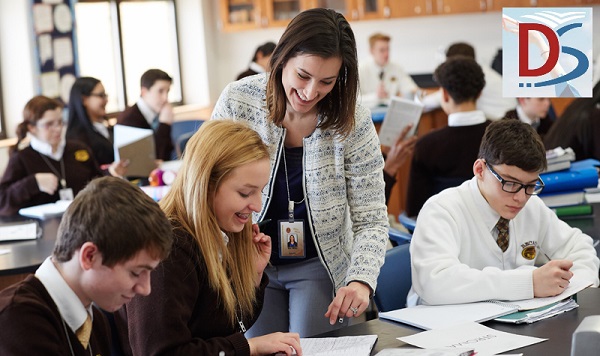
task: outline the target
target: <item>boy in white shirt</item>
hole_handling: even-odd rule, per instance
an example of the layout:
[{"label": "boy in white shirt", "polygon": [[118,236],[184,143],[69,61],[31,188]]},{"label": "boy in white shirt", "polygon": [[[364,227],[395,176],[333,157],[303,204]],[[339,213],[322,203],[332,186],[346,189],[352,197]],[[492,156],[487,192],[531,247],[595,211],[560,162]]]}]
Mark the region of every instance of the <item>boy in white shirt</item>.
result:
[{"label": "boy in white shirt", "polygon": [[[492,299],[516,300],[559,295],[566,287],[574,275],[598,287],[600,263],[590,237],[560,220],[536,195],[542,191],[544,185],[538,174],[547,166],[544,147],[539,136],[531,126],[517,120],[500,120],[489,125],[482,140],[478,157],[473,166],[474,177],[460,186],[448,189],[429,199],[420,211],[411,245],[413,287],[408,296],[408,304],[449,304],[473,302]],[[507,220],[508,232],[497,224],[501,218]],[[535,267],[544,262],[543,266]]]}]

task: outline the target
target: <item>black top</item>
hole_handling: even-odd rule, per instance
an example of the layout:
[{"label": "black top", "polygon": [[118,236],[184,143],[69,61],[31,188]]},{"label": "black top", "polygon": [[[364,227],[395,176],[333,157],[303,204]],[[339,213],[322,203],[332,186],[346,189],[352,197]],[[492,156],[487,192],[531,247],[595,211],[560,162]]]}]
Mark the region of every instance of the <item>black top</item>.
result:
[{"label": "black top", "polygon": [[[304,261],[306,259],[318,256],[309,225],[306,201],[304,198],[303,185],[303,147],[295,147],[293,148],[284,148],[285,152],[285,165],[283,153],[282,154],[273,184],[273,191],[272,198],[264,219],[272,219],[261,230],[272,238],[272,248],[271,263],[274,265],[281,265]],[[304,259],[300,258],[279,258],[280,245],[279,232],[279,220],[288,220],[288,196],[285,169],[286,163],[288,176],[290,198],[295,202],[294,207],[294,220],[304,220],[304,236],[306,256]]]}]

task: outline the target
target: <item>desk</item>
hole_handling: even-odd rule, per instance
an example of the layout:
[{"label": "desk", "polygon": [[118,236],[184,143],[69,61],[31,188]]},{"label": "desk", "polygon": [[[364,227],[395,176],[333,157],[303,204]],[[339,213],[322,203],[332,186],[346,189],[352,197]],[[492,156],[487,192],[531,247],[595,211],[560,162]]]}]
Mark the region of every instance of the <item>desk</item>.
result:
[{"label": "desk", "polygon": [[[570,355],[572,333],[586,316],[595,315],[600,315],[600,288],[589,288],[577,294],[577,301],[580,307],[552,318],[540,321],[532,324],[518,325],[508,324],[490,321],[483,324],[497,330],[523,335],[544,338],[548,338],[548,340],[534,345],[506,352],[511,354],[522,353],[526,355],[542,355],[549,356],[558,355],[563,356]],[[401,323],[380,319],[376,319],[319,335],[318,337],[348,336],[374,334],[378,335],[378,340],[373,348],[372,355],[386,348],[395,348],[407,345],[395,338],[410,335],[420,332],[421,330]]]},{"label": "desk", "polygon": [[[60,217],[43,220],[39,222],[42,228],[42,237],[36,240],[32,240],[0,243],[0,248],[5,249],[11,249],[10,253],[0,255],[0,290],[23,279],[27,275],[34,272],[45,259],[52,254],[59,224],[60,224]],[[27,220],[29,218],[19,217],[13,217],[9,218],[0,218],[0,222]]]}]

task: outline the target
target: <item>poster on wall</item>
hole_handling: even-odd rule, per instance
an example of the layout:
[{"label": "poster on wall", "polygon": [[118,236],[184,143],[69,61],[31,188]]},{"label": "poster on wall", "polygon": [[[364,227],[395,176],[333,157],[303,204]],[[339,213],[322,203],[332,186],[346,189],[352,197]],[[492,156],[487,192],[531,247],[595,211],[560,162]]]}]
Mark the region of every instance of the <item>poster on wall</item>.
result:
[{"label": "poster on wall", "polygon": [[32,0],[32,21],[35,47],[34,54],[38,73],[37,78],[37,92],[48,97],[59,99],[64,103],[68,102],[70,89],[77,76],[73,26],[74,20],[72,5],[70,0]]}]

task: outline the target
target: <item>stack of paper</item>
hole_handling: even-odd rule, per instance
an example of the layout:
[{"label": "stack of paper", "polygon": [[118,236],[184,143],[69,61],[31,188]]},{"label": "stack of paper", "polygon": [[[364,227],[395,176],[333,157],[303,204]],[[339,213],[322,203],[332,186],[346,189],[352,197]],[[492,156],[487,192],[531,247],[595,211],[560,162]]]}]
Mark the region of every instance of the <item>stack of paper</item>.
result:
[{"label": "stack of paper", "polygon": [[558,147],[551,150],[546,151],[547,164],[547,168],[544,172],[552,172],[570,168],[571,164],[571,161],[574,161],[576,157],[574,151],[570,147],[565,149]]},{"label": "stack of paper", "polygon": [[554,303],[548,306],[543,307],[527,311],[523,311],[510,314],[494,319],[497,321],[516,324],[527,323],[531,323],[558,315],[570,310],[577,308],[578,304],[571,298],[560,302]]},{"label": "stack of paper", "polygon": [[356,356],[369,356],[374,345],[377,339],[377,335],[365,335],[363,336],[354,336],[323,338],[301,338],[300,343],[302,347],[303,356],[345,356],[349,355]]},{"label": "stack of paper", "polygon": [[470,356],[475,355],[474,350],[464,349],[423,349],[416,349],[397,348],[393,349],[384,349],[379,352],[374,356]]},{"label": "stack of paper", "polygon": [[20,215],[25,216],[43,219],[51,217],[61,216],[66,210],[71,203],[71,200],[60,200],[54,203],[44,204],[20,209],[19,212]]}]

